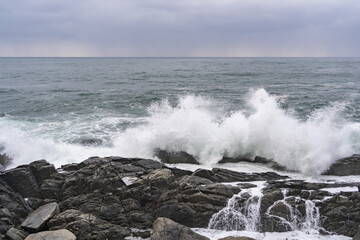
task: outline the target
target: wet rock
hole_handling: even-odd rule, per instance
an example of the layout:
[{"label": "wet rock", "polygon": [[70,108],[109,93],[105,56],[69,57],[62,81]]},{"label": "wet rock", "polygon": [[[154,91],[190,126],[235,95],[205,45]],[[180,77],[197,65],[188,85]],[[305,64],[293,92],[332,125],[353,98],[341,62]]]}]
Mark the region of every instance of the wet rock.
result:
[{"label": "wet rock", "polygon": [[255,163],[265,163],[263,164],[268,163],[273,161],[266,158],[260,156],[256,156],[254,160]]},{"label": "wet rock", "polygon": [[219,239],[217,240],[256,240],[254,238],[246,237],[235,237],[229,236],[231,237],[227,237]]},{"label": "wet rock", "polygon": [[196,170],[192,175],[197,176],[208,179],[214,182],[233,182],[260,181],[269,180],[284,179],[288,177],[286,176],[282,176],[274,172],[249,173],[239,172],[234,171],[226,169],[218,168],[213,168],[212,170],[200,169]]},{"label": "wet rock", "polygon": [[24,240],[76,240],[76,236],[71,232],[65,229],[60,229],[62,230],[52,231],[45,231],[33,234],[31,234]]},{"label": "wet rock", "polygon": [[0,178],[6,182],[15,191],[19,193],[24,197],[38,197],[39,187],[35,177],[32,173],[30,168],[27,164],[26,166],[20,166],[16,168],[8,170],[2,174],[0,174]]},{"label": "wet rock", "polygon": [[157,149],[155,152],[155,156],[159,158],[162,162],[166,163],[175,164],[180,163],[199,164],[199,162],[193,156],[188,153],[183,151],[175,152],[171,152],[164,150]]},{"label": "wet rock", "polygon": [[31,213],[25,220],[21,225],[21,227],[27,230],[32,232],[41,230],[50,219],[60,211],[59,209],[59,205],[56,203],[49,203],[47,204],[42,206]]},{"label": "wet rock", "polygon": [[360,221],[360,192],[353,192],[351,193],[340,193],[333,196],[332,198],[328,199],[322,203],[320,209],[320,213],[323,219],[323,225],[324,229],[331,232],[335,232],[338,234],[342,234],[346,236],[353,237],[357,232]]},{"label": "wet rock", "polygon": [[254,160],[244,157],[238,157],[232,158],[234,157],[228,157],[224,156],[218,163],[222,164],[223,163],[232,163],[247,162],[254,162]]},{"label": "wet rock", "polygon": [[44,160],[40,160],[30,163],[32,164],[19,166],[13,169],[8,170],[1,174],[0,173],[0,178],[4,180],[14,191],[19,192],[22,196],[27,198],[30,197],[39,197],[39,188],[43,181],[49,178],[52,174],[56,172],[54,165],[50,164]]},{"label": "wet rock", "polygon": [[153,232],[151,238],[151,240],[161,240],[165,239],[180,240],[209,240],[208,238],[198,234],[193,231],[189,228],[166,218],[158,218],[154,223],[153,228]]},{"label": "wet rock", "polygon": [[188,170],[179,169],[177,168],[172,168],[166,167],[164,168],[170,169],[172,173],[173,173],[176,178],[179,178],[185,176],[192,175],[193,172]]},{"label": "wet rock", "polygon": [[6,233],[5,238],[9,240],[24,240],[28,235],[29,234],[25,232],[16,228],[13,228],[9,229]]},{"label": "wet rock", "polygon": [[263,216],[262,221],[262,230],[265,232],[284,232],[291,231],[293,230],[290,225],[286,222],[285,222],[280,218],[276,216]]},{"label": "wet rock", "polygon": [[22,197],[14,192],[4,181],[0,179],[0,234],[5,234],[10,228],[20,224],[23,220],[32,210]]},{"label": "wet rock", "polygon": [[46,160],[37,160],[39,161],[35,161],[29,164],[30,170],[31,168],[32,173],[35,177],[38,185],[39,185],[40,187],[44,180],[49,179],[52,174],[57,173],[57,172],[53,164],[48,163]]},{"label": "wet rock", "polygon": [[50,230],[65,229],[70,231],[75,234],[78,240],[97,239],[105,239],[112,240],[123,239],[127,236],[130,235],[130,231],[126,228],[116,225],[100,219],[92,214],[86,214],[81,212],[77,210],[71,209],[58,214],[51,219],[48,224]]},{"label": "wet rock", "polygon": [[83,145],[84,146],[99,146],[103,144],[103,140],[98,138],[84,138],[80,139],[77,139],[70,142],[70,143]]},{"label": "wet rock", "polygon": [[185,183],[190,184],[195,186],[204,185],[213,184],[213,182],[211,180],[204,178],[196,176],[184,176],[178,179],[179,183]]},{"label": "wet rock", "polygon": [[334,175],[341,176],[356,175],[360,175],[360,154],[355,154],[350,157],[343,158],[338,160],[333,164],[332,164],[328,170],[323,173],[323,175]]},{"label": "wet rock", "polygon": [[283,202],[278,202],[271,208],[270,213],[271,215],[275,215],[285,219],[288,221],[292,220],[291,219],[291,211],[289,207]]}]

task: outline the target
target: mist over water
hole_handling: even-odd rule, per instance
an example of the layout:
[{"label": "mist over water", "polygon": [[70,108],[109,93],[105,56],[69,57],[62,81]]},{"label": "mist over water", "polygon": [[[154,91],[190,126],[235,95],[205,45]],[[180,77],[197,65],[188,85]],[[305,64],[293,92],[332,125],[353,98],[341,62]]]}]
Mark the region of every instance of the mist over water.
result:
[{"label": "mist over water", "polygon": [[[336,159],[360,152],[360,110],[357,106],[360,102],[360,59],[67,59],[60,59],[0,59],[0,145],[4,146],[6,153],[14,158],[13,166],[44,158],[58,166],[65,163],[78,162],[92,156],[154,157],[154,148],[161,148],[174,151],[183,150],[195,155],[203,165],[213,165],[224,156],[263,156],[274,160],[290,169],[312,175],[321,173]],[[99,146],[82,146],[75,141],[88,138],[103,139],[103,144]]]}]

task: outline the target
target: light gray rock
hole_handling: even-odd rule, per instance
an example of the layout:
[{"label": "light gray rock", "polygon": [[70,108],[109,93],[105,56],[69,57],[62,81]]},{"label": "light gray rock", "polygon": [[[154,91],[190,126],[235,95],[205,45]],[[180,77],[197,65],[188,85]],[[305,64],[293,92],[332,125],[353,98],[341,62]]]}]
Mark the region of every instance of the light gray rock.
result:
[{"label": "light gray rock", "polygon": [[40,207],[31,213],[25,220],[21,225],[24,229],[31,231],[39,231],[47,222],[49,220],[55,215],[59,213],[59,205],[55,202],[51,203],[49,203]]},{"label": "light gray rock", "polygon": [[76,236],[72,233],[69,231],[65,229],[60,229],[62,230],[50,231],[45,231],[34,234],[30,234],[25,240],[76,240]]},{"label": "light gray rock", "polygon": [[6,233],[5,237],[7,238],[5,239],[12,240],[23,240],[27,237],[28,233],[26,233],[16,228],[13,228],[9,229]]},{"label": "light gray rock", "polygon": [[153,225],[153,233],[151,239],[152,240],[163,240],[167,239],[176,240],[208,240],[210,239],[206,237],[198,234],[193,231],[189,228],[183,225],[179,224],[175,222],[170,219],[161,217],[156,220]]}]

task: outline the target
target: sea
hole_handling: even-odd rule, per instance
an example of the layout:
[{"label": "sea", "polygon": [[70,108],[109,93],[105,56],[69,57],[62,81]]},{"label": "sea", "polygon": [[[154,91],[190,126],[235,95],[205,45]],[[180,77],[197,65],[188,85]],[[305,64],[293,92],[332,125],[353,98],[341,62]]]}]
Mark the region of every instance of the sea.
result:
[{"label": "sea", "polygon": [[[136,157],[156,159],[154,150],[185,151],[195,156],[204,168],[212,168],[224,156],[233,157],[244,156],[250,158],[260,156],[271,159],[306,178],[316,178],[336,160],[360,152],[360,58],[0,58],[0,150],[13,159],[9,168],[44,158],[58,167],[64,164],[80,162],[92,156],[111,156]],[[248,170],[254,170],[252,165]]]}]

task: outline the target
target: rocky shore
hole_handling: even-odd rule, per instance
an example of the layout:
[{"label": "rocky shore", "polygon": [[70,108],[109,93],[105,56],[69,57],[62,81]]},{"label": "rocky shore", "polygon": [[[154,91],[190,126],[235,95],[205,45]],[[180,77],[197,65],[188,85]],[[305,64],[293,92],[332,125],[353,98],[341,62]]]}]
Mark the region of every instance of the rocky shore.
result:
[{"label": "rocky shore", "polygon": [[[242,230],[246,229],[234,229],[232,225],[220,224],[225,219],[231,220],[235,216],[228,216],[223,209],[227,207],[231,198],[235,202],[240,215],[247,215],[243,212],[250,202],[259,205],[258,221],[255,226],[258,232],[281,232],[314,227],[323,235],[340,234],[360,240],[360,194],[357,182],[348,183],[328,182],[317,183],[291,179],[275,172],[243,173],[221,168],[209,170],[200,168],[194,172],[171,167],[155,160],[134,158],[108,157],[104,158],[92,157],[78,164],[65,165],[58,169],[44,160],[37,161],[8,170],[3,170],[0,174],[0,239],[80,239],[131,239],[131,237],[139,239],[209,239],[195,232],[190,228],[214,228],[222,230]],[[359,174],[360,155],[354,155],[333,165],[327,173],[340,175]],[[158,152],[168,163],[180,162],[185,156],[185,162],[197,164],[187,153],[172,154],[165,152]],[[248,190],[256,187],[255,181],[263,184],[261,197],[252,195]],[[346,187],[352,190],[333,192],[326,189]],[[209,223],[215,215],[221,220],[212,225]],[[269,162],[258,158],[259,164],[269,164]],[[349,166],[350,170],[344,170],[344,165]],[[223,161],[235,161],[230,158]],[[313,219],[308,219],[311,212]]]}]

